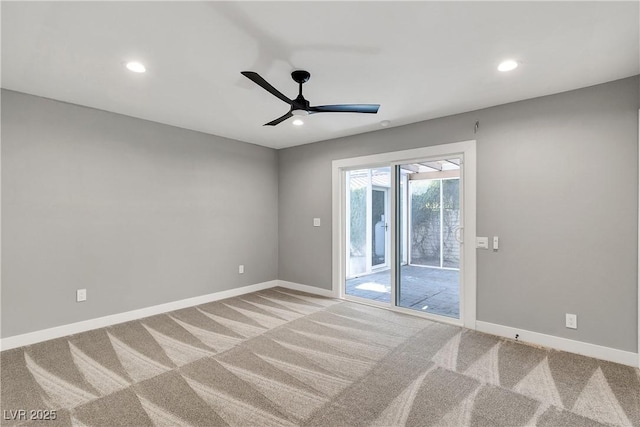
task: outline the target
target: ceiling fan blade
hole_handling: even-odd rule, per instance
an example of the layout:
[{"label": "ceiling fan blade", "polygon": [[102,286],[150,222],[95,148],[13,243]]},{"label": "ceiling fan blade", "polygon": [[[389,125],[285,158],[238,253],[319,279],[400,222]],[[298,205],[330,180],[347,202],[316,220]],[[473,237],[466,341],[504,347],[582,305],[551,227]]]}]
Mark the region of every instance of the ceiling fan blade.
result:
[{"label": "ceiling fan blade", "polygon": [[379,104],[341,104],[339,105],[329,105],[317,106],[309,107],[308,111],[311,113],[330,112],[342,112],[363,113],[367,113],[376,114],[380,106]]},{"label": "ceiling fan blade", "polygon": [[264,126],[274,126],[280,123],[293,116],[294,115],[290,112],[288,112],[288,113],[270,122],[263,125]]},{"label": "ceiling fan blade", "polygon": [[292,100],[287,97],[280,92],[265,80],[258,74],[254,72],[250,71],[244,71],[240,73],[248,78],[261,87],[270,93],[288,104],[292,104]]}]

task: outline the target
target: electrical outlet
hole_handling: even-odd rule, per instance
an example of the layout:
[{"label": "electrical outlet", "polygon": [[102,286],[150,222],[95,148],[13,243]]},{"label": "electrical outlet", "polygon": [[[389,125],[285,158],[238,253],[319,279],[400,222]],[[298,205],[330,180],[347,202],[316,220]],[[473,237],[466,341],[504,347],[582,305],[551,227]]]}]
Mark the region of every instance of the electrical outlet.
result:
[{"label": "electrical outlet", "polygon": [[87,297],[87,293],[86,289],[78,289],[76,292],[76,298],[77,302],[81,302],[86,301]]},{"label": "electrical outlet", "polygon": [[569,328],[573,329],[577,329],[577,316],[576,314],[572,314],[566,313],[566,327]]},{"label": "electrical outlet", "polygon": [[238,270],[239,274],[243,274],[244,272],[244,265],[239,265],[239,266]]}]

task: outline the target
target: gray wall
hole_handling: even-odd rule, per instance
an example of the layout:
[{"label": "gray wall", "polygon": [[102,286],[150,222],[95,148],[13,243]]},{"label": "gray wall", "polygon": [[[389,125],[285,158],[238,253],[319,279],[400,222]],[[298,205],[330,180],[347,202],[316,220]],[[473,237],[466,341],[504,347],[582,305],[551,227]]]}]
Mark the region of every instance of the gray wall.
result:
[{"label": "gray wall", "polygon": [[[477,220],[478,236],[501,236],[500,252],[478,251],[477,288],[477,316],[480,320],[635,352],[637,348],[638,109],[640,105],[639,80],[637,76],[593,87],[345,138],[279,150],[279,279],[327,289],[331,287],[331,160],[473,139],[477,140]],[[578,330],[570,330],[563,327],[566,312],[578,314]],[[312,217],[322,218],[323,227],[312,227]],[[473,134],[475,120],[480,120],[479,133]]]},{"label": "gray wall", "polygon": [[[275,150],[96,110],[2,90],[2,338],[14,335],[266,281],[277,279],[277,198],[277,155]],[[87,288],[88,301],[75,303],[76,288]],[[246,274],[238,275],[238,264],[245,264]]]},{"label": "gray wall", "polygon": [[[500,252],[478,251],[478,319],[485,321],[636,352],[637,348],[637,270],[638,138],[639,78],[635,77],[598,86],[356,136],[280,150],[274,150],[114,114],[2,90],[2,338],[33,331],[278,278],[327,289],[331,287],[331,160],[471,139],[478,140],[478,235],[501,236]],[[579,329],[564,329],[564,312],[579,314]],[[75,289],[88,288],[88,302],[75,303]],[[323,227],[312,227],[312,217],[321,217]],[[238,276],[237,265],[246,265],[246,273]],[[474,121],[480,120],[480,132],[473,134]]]}]

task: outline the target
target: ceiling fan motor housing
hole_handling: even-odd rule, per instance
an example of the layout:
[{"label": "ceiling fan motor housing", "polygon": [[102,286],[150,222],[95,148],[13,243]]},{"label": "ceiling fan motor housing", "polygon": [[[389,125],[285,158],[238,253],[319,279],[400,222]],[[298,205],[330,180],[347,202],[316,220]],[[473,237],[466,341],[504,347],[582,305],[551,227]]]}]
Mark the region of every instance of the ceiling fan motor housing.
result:
[{"label": "ceiling fan motor housing", "polygon": [[292,101],[291,110],[309,110],[310,103],[309,105],[309,103],[301,94]]}]

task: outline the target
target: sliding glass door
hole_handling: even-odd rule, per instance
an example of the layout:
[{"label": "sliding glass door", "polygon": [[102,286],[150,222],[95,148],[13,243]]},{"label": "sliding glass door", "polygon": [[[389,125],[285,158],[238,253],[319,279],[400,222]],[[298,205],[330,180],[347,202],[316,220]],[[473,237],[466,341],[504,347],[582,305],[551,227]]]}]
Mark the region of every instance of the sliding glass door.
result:
[{"label": "sliding glass door", "polygon": [[[365,164],[340,170],[342,183],[341,220],[343,226],[341,258],[341,293],[346,298],[424,314],[429,317],[443,317],[463,325],[464,279],[464,190],[464,152],[440,156],[420,157],[369,167]],[[475,299],[475,276],[473,287]]]}]

